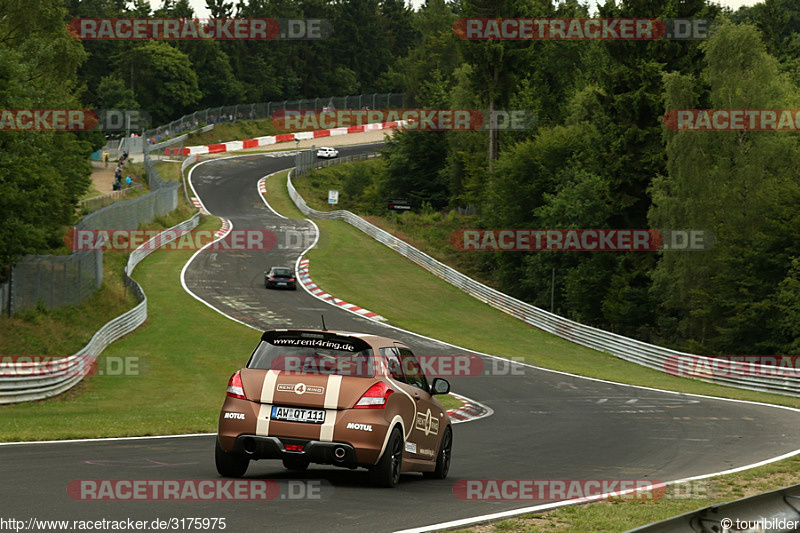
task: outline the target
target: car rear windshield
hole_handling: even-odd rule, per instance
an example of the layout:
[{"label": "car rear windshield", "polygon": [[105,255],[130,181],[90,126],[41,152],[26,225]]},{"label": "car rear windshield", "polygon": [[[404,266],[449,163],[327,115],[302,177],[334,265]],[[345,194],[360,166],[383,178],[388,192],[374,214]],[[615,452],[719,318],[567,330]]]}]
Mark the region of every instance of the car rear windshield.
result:
[{"label": "car rear windshield", "polygon": [[274,275],[283,276],[290,276],[292,275],[292,271],[288,269],[273,269],[273,273]]},{"label": "car rear windshield", "polygon": [[359,377],[373,377],[375,373],[375,362],[372,349],[367,348],[359,351],[348,350],[351,344],[342,349],[343,343],[322,339],[292,339],[278,338],[270,341],[262,340],[253,353],[247,365],[248,368],[277,370],[310,374],[337,375]]}]

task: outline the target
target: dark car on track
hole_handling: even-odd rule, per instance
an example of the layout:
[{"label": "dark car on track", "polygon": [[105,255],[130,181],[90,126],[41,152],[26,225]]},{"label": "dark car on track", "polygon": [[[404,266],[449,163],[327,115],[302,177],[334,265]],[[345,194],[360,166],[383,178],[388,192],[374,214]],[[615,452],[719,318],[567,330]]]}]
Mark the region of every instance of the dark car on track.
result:
[{"label": "dark car on track", "polygon": [[296,290],[296,277],[293,269],[286,267],[272,267],[269,271],[265,272],[265,288],[285,288],[293,290]]},{"label": "dark car on track", "polygon": [[353,469],[366,467],[373,484],[391,488],[398,484],[401,472],[420,472],[430,478],[443,479],[448,475],[453,439],[451,421],[446,410],[434,395],[449,393],[449,382],[438,377],[429,382],[418,359],[408,347],[396,340],[369,334],[325,330],[278,329],[265,332],[246,365],[230,378],[219,418],[215,455],[217,471],[224,477],[242,477],[253,459],[280,459],[288,470],[303,471],[312,463]]}]

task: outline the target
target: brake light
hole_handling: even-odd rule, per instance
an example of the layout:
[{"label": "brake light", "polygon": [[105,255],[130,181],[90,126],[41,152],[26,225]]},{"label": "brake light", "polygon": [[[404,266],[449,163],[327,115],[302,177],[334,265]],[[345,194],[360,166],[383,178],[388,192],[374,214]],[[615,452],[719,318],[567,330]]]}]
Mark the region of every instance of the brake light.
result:
[{"label": "brake light", "polygon": [[385,408],[388,397],[395,391],[383,382],[378,382],[371,386],[358,401],[355,406],[355,408],[375,409],[381,409]]},{"label": "brake light", "polygon": [[274,281],[276,279],[273,277],[268,277],[269,282],[270,281]]},{"label": "brake light", "polygon": [[302,452],[304,448],[304,445],[298,444],[285,444],[284,446],[287,451],[298,452]]},{"label": "brake light", "polygon": [[295,282],[295,278],[290,278],[289,281],[291,282]]},{"label": "brake light", "polygon": [[226,394],[229,397],[241,399],[247,399],[244,392],[242,380],[240,375],[240,371],[238,371],[234,374],[233,374],[229,381],[227,389]]}]

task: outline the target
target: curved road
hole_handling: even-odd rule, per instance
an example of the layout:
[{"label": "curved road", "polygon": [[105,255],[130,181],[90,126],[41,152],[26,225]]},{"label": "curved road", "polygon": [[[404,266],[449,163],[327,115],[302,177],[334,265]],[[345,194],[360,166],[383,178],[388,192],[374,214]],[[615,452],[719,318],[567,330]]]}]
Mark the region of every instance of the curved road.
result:
[{"label": "curved road", "polygon": [[[767,406],[682,395],[591,380],[528,367],[521,375],[451,378],[453,390],[494,408],[494,416],[454,426],[454,456],[449,479],[438,481],[424,480],[418,474],[406,474],[397,490],[368,488],[365,472],[313,466],[302,475],[285,471],[278,461],[251,462],[247,478],[277,480],[284,494],[294,480],[312,480],[321,487],[321,499],[261,502],[77,502],[68,497],[64,488],[74,479],[217,479],[213,458],[213,436],[0,446],[0,471],[4,472],[2,506],[7,516],[73,519],[162,519],[178,517],[225,517],[230,531],[391,531],[530,506],[540,502],[466,502],[453,496],[453,483],[466,479],[651,479],[667,481],[749,465],[800,448],[800,412]],[[328,328],[368,332],[399,338],[421,354],[470,353],[373,322],[317,300],[300,288],[296,291],[268,291],[263,288],[263,273],[266,265],[293,264],[300,251],[301,234],[313,240],[313,227],[307,221],[282,219],[269,210],[258,196],[256,182],[263,176],[293,165],[293,158],[254,155],[207,162],[195,168],[191,181],[210,213],[230,219],[235,229],[267,228],[276,231],[279,247],[268,252],[202,252],[186,270],[186,284],[196,295],[227,314],[260,329],[276,327],[319,327],[319,315],[324,312]],[[340,148],[342,156],[374,148],[363,146]]]}]

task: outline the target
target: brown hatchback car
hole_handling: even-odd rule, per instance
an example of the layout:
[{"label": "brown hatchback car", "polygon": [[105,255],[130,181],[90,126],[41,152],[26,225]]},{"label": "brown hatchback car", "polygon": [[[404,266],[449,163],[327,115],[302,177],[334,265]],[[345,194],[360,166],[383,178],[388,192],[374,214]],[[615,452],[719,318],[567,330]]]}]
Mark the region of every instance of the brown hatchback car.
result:
[{"label": "brown hatchback car", "polygon": [[229,380],[226,398],[220,413],[215,455],[217,470],[223,477],[242,477],[252,459],[282,459],[285,468],[304,471],[310,463],[334,465],[349,468],[366,467],[374,484],[387,487],[397,486],[401,472],[421,472],[427,477],[445,479],[449,469],[453,440],[451,422],[446,410],[433,395],[449,393],[450,385],[439,377],[429,383],[412,351],[400,341],[368,334],[321,330],[267,330],[244,368],[236,372]]}]

